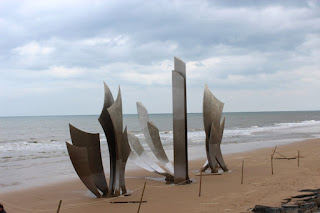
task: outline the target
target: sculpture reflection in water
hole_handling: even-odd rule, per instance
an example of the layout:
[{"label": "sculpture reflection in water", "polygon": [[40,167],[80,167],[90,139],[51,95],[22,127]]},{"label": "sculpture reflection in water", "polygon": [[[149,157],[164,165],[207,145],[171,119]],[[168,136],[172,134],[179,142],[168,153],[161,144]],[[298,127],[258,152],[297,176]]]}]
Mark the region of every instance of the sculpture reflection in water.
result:
[{"label": "sculpture reflection in water", "polygon": [[214,96],[206,85],[205,85],[203,101],[203,116],[204,128],[206,136],[206,144],[205,142],[206,147],[207,161],[201,170],[204,171],[210,168],[213,173],[217,171],[218,165],[225,171],[229,171],[224,161],[221,151],[221,143],[223,135],[225,121],[224,117],[221,123],[221,120],[224,103],[220,101]]},{"label": "sculpture reflection in water", "polygon": [[125,184],[125,169],[127,160],[131,151],[128,141],[127,128],[123,129],[122,101],[120,87],[116,101],[114,101],[112,94],[108,87],[104,82],[105,92],[105,96],[104,105],[100,117],[98,119],[105,133],[108,143],[110,162],[110,176],[109,189],[105,178],[101,155],[100,138],[98,133],[94,134],[84,132],[70,125],[70,134],[73,145],[67,143],[67,147],[71,161],[80,179],[89,190],[98,197],[105,196],[118,196],[122,194],[126,194],[127,192]]}]

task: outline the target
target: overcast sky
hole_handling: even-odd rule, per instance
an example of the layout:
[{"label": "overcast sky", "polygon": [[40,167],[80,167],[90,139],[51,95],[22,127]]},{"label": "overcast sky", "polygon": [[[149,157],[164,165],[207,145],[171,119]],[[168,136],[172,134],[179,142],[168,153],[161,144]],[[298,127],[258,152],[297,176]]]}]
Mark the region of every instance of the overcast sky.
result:
[{"label": "overcast sky", "polygon": [[206,83],[216,97],[225,103],[224,111],[261,111],[320,110],[320,1],[292,1],[255,1],[145,1],[110,1],[94,1],[64,0],[40,1],[0,0],[0,116],[100,114],[104,97],[103,80],[107,83],[116,99],[119,84],[121,88],[124,113],[136,113],[136,102],[140,101],[145,105],[150,113],[172,113],[172,97],[171,78],[173,67],[173,57],[178,56],[187,63],[187,74],[188,112],[201,112],[204,85]]}]

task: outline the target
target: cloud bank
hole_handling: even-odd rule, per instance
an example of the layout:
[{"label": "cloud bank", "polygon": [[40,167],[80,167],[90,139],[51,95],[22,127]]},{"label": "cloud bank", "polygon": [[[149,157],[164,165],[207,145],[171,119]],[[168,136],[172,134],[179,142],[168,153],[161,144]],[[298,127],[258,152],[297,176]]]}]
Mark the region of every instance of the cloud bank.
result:
[{"label": "cloud bank", "polygon": [[142,101],[151,113],[171,113],[171,71],[173,67],[173,56],[180,56],[187,64],[188,112],[201,112],[203,87],[206,82],[212,92],[225,103],[225,111],[311,110],[320,110],[320,99],[316,98],[320,89],[320,1],[315,1],[188,1],[159,1],[155,2],[137,1],[29,1],[2,0],[0,4],[0,97],[1,103],[0,116],[21,115],[99,114],[103,103],[103,80],[107,83],[115,95],[120,84],[124,103],[124,113],[136,113],[135,102]]}]

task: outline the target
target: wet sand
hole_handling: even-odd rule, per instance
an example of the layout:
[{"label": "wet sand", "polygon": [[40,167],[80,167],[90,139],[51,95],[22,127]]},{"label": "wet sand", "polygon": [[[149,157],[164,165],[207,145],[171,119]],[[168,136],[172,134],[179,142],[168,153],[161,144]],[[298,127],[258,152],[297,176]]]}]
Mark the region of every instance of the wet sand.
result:
[{"label": "wet sand", "polygon": [[[56,212],[60,200],[62,200],[60,212],[81,213],[94,212],[98,213],[107,212],[117,213],[124,212],[137,212],[139,204],[112,204],[111,201],[140,201],[143,185],[146,180],[146,186],[143,199],[148,202],[142,204],[140,212],[210,212],[247,212],[249,208],[253,208],[256,204],[274,206],[280,206],[282,200],[291,196],[297,195],[299,190],[310,188],[313,189],[320,188],[320,139],[314,139],[278,146],[276,151],[287,157],[296,157],[300,150],[300,167],[297,159],[286,160],[278,159],[273,159],[274,175],[271,174],[271,161],[270,157],[274,148],[265,148],[243,153],[224,155],[226,164],[231,171],[220,175],[207,175],[202,177],[201,195],[199,198],[199,176],[195,176],[206,159],[189,161],[189,175],[193,182],[188,185],[166,185],[158,175],[143,170],[127,171],[126,176],[126,185],[128,190],[132,192],[132,196],[103,199],[97,199],[88,191],[79,179],[46,186],[11,192],[0,193],[0,201],[5,207],[8,213],[23,212]],[[241,184],[242,162],[244,160],[244,169],[243,184]],[[275,153],[274,157],[282,157]]]}]

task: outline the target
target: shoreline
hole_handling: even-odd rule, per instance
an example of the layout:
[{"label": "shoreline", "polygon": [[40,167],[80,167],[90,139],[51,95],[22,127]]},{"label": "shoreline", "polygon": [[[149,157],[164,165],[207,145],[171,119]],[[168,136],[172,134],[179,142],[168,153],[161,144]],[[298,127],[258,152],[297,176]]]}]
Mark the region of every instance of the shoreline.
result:
[{"label": "shoreline", "polygon": [[[0,192],[11,192],[27,188],[33,188],[39,186],[45,186],[49,183],[60,183],[65,181],[78,179],[68,156],[65,141],[70,142],[70,135],[68,129],[68,124],[71,123],[83,130],[90,132],[99,132],[101,143],[101,153],[103,160],[104,170],[107,174],[109,170],[108,146],[105,136],[97,119],[88,117],[82,118],[71,116],[59,118],[55,117],[48,119],[44,118],[4,119],[3,122],[5,128],[1,128],[0,149],[0,166],[1,170],[0,183]],[[270,113],[266,115],[263,113],[254,113],[253,115],[245,113],[238,113],[226,116],[228,120],[224,134],[222,144],[222,153],[224,154],[248,151],[263,147],[271,147],[277,145],[310,138],[320,138],[320,113],[311,112],[297,113]],[[206,158],[205,147],[205,134],[202,128],[203,122],[203,118],[200,113],[188,117],[190,121],[188,136],[188,160],[201,159]],[[173,161],[173,151],[171,123],[172,119],[167,116],[153,116],[152,120],[156,122],[160,130],[163,131],[160,136],[165,150],[170,161]],[[132,131],[139,137],[141,142],[145,145],[143,135],[138,124],[136,116],[130,116],[124,119]],[[127,171],[138,168],[133,161],[129,160],[126,167]],[[30,126],[34,131],[27,131],[22,126]],[[48,132],[46,126],[54,129]],[[150,149],[146,146],[144,146],[146,150]],[[151,153],[150,157],[153,158]]]},{"label": "shoreline", "polygon": [[[58,174],[52,170],[56,169],[56,164],[54,169],[50,164],[45,169],[38,166],[35,168],[28,168],[24,169],[19,172],[22,175],[29,172],[35,172],[33,176],[40,175],[32,179],[28,178],[29,182],[29,185],[26,185],[28,181],[24,181],[20,183],[11,185],[2,185],[2,190],[0,190],[0,194],[20,191],[40,187],[45,187],[49,185],[55,185],[67,182],[77,181],[79,178],[74,170],[74,169],[68,156],[64,156],[62,160],[61,156],[59,160],[62,166],[68,169],[63,172]],[[265,148],[268,148],[281,145],[285,145],[302,141],[301,139],[296,139],[292,140],[288,139],[278,139],[280,140],[260,141],[256,142],[236,143],[221,143],[221,149],[224,157],[225,156],[241,153],[249,152]],[[189,145],[188,156],[189,162],[194,161],[203,161],[203,165],[206,160],[205,143],[200,145]],[[126,171],[127,174],[133,171],[141,172],[146,171],[140,167],[133,162],[129,160],[127,164]],[[109,162],[109,156],[103,156],[104,168],[105,173],[108,180],[109,164],[105,162]],[[173,149],[165,149],[170,161],[173,162]],[[29,164],[37,164],[40,159],[34,159],[33,161],[29,162]],[[150,151],[149,156],[157,162],[157,160]],[[42,174],[51,174],[48,178]],[[302,140],[309,140],[315,138],[305,138]],[[37,169],[44,170],[40,174]],[[55,158],[53,162],[57,161]],[[59,176],[52,176],[57,175]]]},{"label": "shoreline", "polygon": [[[79,179],[66,181],[17,191],[0,193],[0,201],[10,213],[15,212],[28,212],[44,210],[48,212],[56,211],[59,200],[63,200],[60,212],[105,212],[106,210],[114,212],[132,212],[137,210],[139,204],[112,204],[108,201],[140,200],[144,180],[147,184],[144,199],[148,202],[141,205],[141,212],[181,212],[225,212],[245,212],[256,205],[279,206],[282,200],[297,194],[299,190],[309,188],[320,188],[320,162],[320,138],[295,142],[278,146],[277,151],[282,154],[289,157],[296,156],[300,149],[300,167],[297,166],[297,160],[274,160],[274,175],[271,174],[270,158],[273,148],[268,147],[244,152],[223,155],[230,172],[219,175],[202,176],[201,198],[199,194],[199,177],[195,176],[206,159],[189,161],[189,175],[193,182],[189,185],[166,185],[160,176],[141,169],[126,171],[126,185],[132,196],[104,199],[96,199],[85,187]],[[244,160],[244,183],[240,185],[242,160]]]}]

